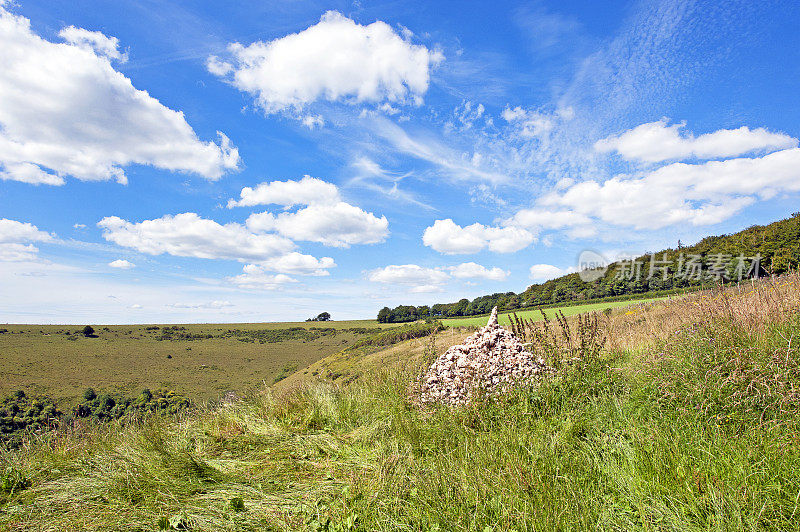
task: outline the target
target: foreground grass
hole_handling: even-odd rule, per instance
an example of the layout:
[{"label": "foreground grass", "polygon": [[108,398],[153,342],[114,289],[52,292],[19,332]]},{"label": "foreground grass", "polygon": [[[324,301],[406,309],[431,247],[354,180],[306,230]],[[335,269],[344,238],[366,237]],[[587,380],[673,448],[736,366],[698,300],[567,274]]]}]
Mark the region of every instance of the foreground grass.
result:
[{"label": "foreground grass", "polygon": [[[575,304],[543,309],[544,313],[552,320],[559,311],[568,317],[591,312],[601,312],[606,309],[614,309],[632,306],[637,306],[667,299],[663,297],[657,298],[637,299],[618,301],[581,304]],[[503,313],[498,316],[498,320],[501,325],[510,326],[512,314],[516,313],[519,318],[530,319],[537,321],[542,319],[541,311],[537,309],[529,309]],[[455,327],[474,327],[486,325],[487,315],[478,317],[449,318],[441,320],[444,325]]]},{"label": "foreground grass", "polygon": [[[415,367],[391,368],[343,387],[319,383],[296,388],[278,396],[267,393],[254,394],[239,402],[194,413],[179,421],[156,417],[138,425],[78,425],[29,439],[22,448],[0,455],[2,498],[0,528],[12,530],[155,530],[163,528],[202,530],[738,530],[797,530],[800,513],[800,361],[796,346],[800,330],[796,301],[782,296],[771,312],[755,307],[745,294],[742,300],[704,295],[679,303],[671,332],[639,349],[608,350],[599,358],[587,358],[533,389],[521,389],[499,400],[480,402],[466,408],[423,411],[409,404],[408,383],[435,353],[426,353]],[[628,315],[632,327],[646,317]],[[797,293],[796,284],[780,289]]]}]

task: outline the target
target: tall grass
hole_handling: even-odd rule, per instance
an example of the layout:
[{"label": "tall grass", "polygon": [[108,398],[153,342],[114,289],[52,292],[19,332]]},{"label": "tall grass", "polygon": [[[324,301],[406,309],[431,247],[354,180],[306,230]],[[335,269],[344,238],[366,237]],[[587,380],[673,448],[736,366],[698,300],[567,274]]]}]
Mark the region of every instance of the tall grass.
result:
[{"label": "tall grass", "polygon": [[[178,420],[148,419],[137,425],[82,424],[31,437],[17,450],[0,454],[0,469],[4,476],[0,526],[13,530],[155,530],[161,528],[203,530],[677,530],[787,530],[800,528],[800,456],[798,352],[797,279],[792,276],[750,287],[707,293],[635,312],[568,324],[574,354],[564,365],[581,371],[561,371],[532,389],[519,389],[498,399],[478,401],[462,408],[416,409],[407,394],[409,383],[433,352],[414,366],[388,367],[347,387],[319,384],[296,387],[283,394],[255,393],[237,403],[208,408]],[[580,349],[580,334],[607,337],[605,346],[590,357]],[[552,322],[550,334],[563,334],[562,326]],[[540,342],[535,349],[553,349]]]}]

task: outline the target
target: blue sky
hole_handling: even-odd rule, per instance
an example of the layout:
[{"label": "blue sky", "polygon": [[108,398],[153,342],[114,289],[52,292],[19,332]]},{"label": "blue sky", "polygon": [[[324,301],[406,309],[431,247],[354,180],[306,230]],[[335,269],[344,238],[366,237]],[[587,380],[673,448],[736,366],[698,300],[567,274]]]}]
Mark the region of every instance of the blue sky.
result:
[{"label": "blue sky", "polygon": [[57,323],[217,322],[299,320],[327,310],[335,319],[372,318],[383,305],[426,304],[513,290],[571,271],[581,250],[592,249],[611,259],[774,221],[800,209],[800,105],[800,6],[795,2],[298,2],[0,2],[0,322]]}]

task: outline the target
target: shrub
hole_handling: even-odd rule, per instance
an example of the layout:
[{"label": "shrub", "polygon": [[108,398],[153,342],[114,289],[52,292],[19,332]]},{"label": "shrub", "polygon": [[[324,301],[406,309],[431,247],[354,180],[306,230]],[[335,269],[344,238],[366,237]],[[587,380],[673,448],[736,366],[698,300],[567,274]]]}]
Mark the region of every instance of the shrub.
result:
[{"label": "shrub", "polygon": [[73,411],[74,416],[80,418],[91,418],[101,421],[105,421],[127,417],[137,418],[146,413],[167,414],[176,414],[189,408],[191,403],[188,399],[170,390],[161,389],[153,393],[149,389],[145,389],[135,398],[120,397],[105,393],[98,395],[90,387],[84,394],[84,400]]},{"label": "shrub", "polygon": [[27,432],[49,427],[56,423],[61,414],[53,400],[46,397],[29,398],[23,391],[19,390],[8,396],[0,404],[0,440],[12,447],[17,446],[21,441],[23,435]]}]

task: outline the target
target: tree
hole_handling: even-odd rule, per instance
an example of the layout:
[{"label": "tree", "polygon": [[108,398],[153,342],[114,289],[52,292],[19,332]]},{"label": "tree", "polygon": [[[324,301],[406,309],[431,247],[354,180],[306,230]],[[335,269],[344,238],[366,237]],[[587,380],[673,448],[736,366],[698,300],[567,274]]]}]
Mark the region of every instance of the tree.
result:
[{"label": "tree", "polygon": [[331,317],[331,315],[327,312],[322,312],[316,317],[316,321],[330,321]]},{"label": "tree", "polygon": [[88,337],[92,337],[94,335],[95,331],[91,326],[87,325],[81,331],[84,336],[88,338]]}]

